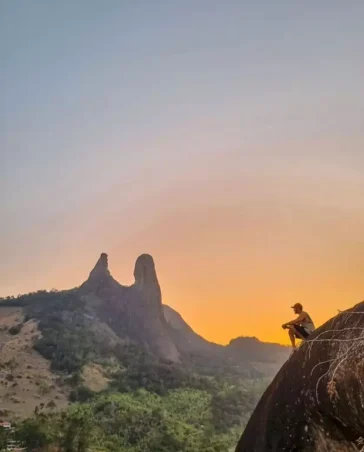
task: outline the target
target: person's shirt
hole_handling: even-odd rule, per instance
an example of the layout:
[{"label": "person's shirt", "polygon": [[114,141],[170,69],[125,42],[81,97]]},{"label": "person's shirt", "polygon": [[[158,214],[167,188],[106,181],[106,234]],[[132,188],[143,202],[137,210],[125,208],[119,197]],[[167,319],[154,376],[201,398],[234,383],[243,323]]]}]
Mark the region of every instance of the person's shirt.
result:
[{"label": "person's shirt", "polygon": [[303,311],[304,317],[301,322],[301,324],[305,329],[307,332],[312,333],[315,329],[314,323],[308,313],[304,312]]}]

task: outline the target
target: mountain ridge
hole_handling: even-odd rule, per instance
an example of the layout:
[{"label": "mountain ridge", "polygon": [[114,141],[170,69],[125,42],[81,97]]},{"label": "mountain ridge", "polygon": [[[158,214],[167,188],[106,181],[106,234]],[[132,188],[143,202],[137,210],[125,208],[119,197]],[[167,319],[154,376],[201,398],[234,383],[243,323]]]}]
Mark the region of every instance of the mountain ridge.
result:
[{"label": "mountain ridge", "polygon": [[[274,349],[257,340],[252,341],[262,350],[258,353],[249,352],[252,340],[240,339],[225,346],[208,341],[194,331],[177,311],[162,303],[162,295],[153,258],[146,254],[139,256],[134,267],[135,283],[129,286],[124,286],[114,279],[110,273],[107,253],[102,253],[85,282],[73,289],[58,291],[40,291],[21,296],[2,299],[0,305],[0,328],[3,332],[0,336],[0,363],[4,347],[10,351],[12,342],[22,339],[21,355],[23,363],[18,360],[16,355],[5,359],[6,363],[12,358],[11,369],[7,364],[1,377],[4,384],[4,395],[7,399],[7,410],[17,416],[28,413],[41,405],[47,405],[50,401],[33,386],[29,386],[29,395],[26,407],[16,401],[24,397],[20,385],[12,387],[6,380],[15,378],[23,372],[29,380],[38,382],[50,397],[54,393],[58,398],[57,405],[66,404],[68,397],[75,398],[97,388],[117,387],[121,390],[138,387],[144,377],[158,391],[185,385],[200,386],[199,378],[222,376],[229,378],[257,379],[271,378],[288,356],[287,348],[283,346]],[[24,372],[24,364],[36,368],[34,359],[41,364],[42,370],[38,376],[30,371]],[[33,322],[32,340],[23,341],[22,329],[26,333],[28,321]],[[13,310],[9,318],[5,312],[8,308]]]},{"label": "mountain ridge", "polygon": [[[159,356],[173,362],[181,362],[182,355],[193,351],[214,353],[228,350],[233,354],[241,353],[245,348],[252,346],[256,348],[260,346],[268,347],[276,352],[280,352],[287,357],[287,347],[279,344],[263,342],[256,338],[246,337],[232,338],[227,346],[207,340],[197,333],[193,329],[176,310],[166,304],[162,304],[162,295],[153,258],[147,254],[143,254],[137,258],[134,269],[135,282],[128,286],[123,285],[113,278],[109,269],[109,261],[107,253],[101,254],[89,276],[80,286],[70,290],[55,291],[59,294],[73,292],[83,300],[90,317],[94,314],[120,337],[127,337],[145,347]],[[16,298],[8,297],[2,302],[11,301],[16,304]],[[48,291],[38,291],[39,295]]]}]

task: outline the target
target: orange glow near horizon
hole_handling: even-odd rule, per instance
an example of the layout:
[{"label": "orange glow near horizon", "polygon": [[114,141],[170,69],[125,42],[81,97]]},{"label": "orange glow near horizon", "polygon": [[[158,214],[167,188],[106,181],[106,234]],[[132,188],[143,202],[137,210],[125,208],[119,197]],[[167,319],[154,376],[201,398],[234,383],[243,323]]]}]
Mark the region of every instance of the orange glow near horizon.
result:
[{"label": "orange glow near horizon", "polygon": [[[204,162],[197,162],[188,173],[188,181],[168,181],[163,191],[144,193],[139,203],[130,205],[124,212],[115,211],[120,191],[114,188],[104,198],[85,205],[82,210],[70,213],[56,229],[32,231],[23,245],[26,255],[18,268],[8,265],[8,285],[1,286],[1,295],[43,289],[75,287],[84,281],[102,251],[108,253],[111,274],[122,284],[132,284],[134,263],[138,255],[149,252],[154,258],[164,302],[177,310],[196,332],[211,341],[225,344],[237,336],[255,336],[264,341],[288,343],[288,337],[281,324],[293,318],[292,303],[300,301],[318,326],[341,310],[349,308],[364,298],[363,270],[364,266],[364,221],[362,176],[358,173],[342,173],[333,167],[329,178],[323,180],[321,171],[305,170],[304,165],[289,167],[287,160],[283,171],[270,166],[270,179],[267,183],[264,167],[252,174],[228,166],[226,156],[222,156],[221,164],[210,166],[208,174],[203,171]],[[152,176],[145,175],[144,184],[152,184]]]},{"label": "orange glow near horizon", "polygon": [[330,2],[330,11],[324,2],[222,2],[162,2],[157,7],[150,1],[81,2],[1,2],[0,47],[6,67],[1,73],[0,132],[0,297],[44,289],[64,289],[81,285],[102,252],[108,253],[111,273],[121,283],[132,284],[135,259],[144,252],[153,255],[165,303],[179,312],[195,331],[209,340],[225,344],[236,336],[254,336],[265,341],[288,343],[288,337],[281,325],[292,318],[291,305],[299,300],[318,325],[364,298],[364,104],[363,87],[364,2]]}]

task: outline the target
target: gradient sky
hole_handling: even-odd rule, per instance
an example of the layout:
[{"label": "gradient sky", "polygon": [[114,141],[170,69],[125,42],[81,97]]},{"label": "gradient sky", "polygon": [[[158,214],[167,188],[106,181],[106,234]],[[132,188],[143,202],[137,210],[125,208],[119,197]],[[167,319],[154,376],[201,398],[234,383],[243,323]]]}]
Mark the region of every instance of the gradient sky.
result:
[{"label": "gradient sky", "polygon": [[154,255],[165,302],[178,310],[199,334],[222,344],[239,335],[254,335],[263,340],[288,342],[279,325],[292,318],[291,303],[301,301],[318,324],[364,298],[364,1],[226,0],[123,0],[33,1],[7,0],[0,2],[0,181],[1,211],[0,234],[0,295],[18,294],[38,289],[70,288],[83,282],[102,251],[108,253],[112,274],[123,283],[131,283],[135,257],[144,252]]}]

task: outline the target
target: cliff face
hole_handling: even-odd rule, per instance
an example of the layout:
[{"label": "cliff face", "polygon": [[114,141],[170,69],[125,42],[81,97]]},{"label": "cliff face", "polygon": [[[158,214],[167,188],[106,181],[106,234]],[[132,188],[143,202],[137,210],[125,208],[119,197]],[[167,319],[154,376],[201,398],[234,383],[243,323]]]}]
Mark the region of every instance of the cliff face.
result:
[{"label": "cliff face", "polygon": [[89,279],[79,288],[79,293],[96,311],[99,318],[110,326],[118,336],[128,338],[142,345],[156,355],[177,363],[180,359],[180,355],[169,333],[168,325],[164,318],[160,288],[153,259],[150,255],[142,255],[136,261],[134,273],[135,282],[131,287],[123,286],[113,279],[108,268],[108,260],[107,255],[103,253],[90,274]]},{"label": "cliff face", "polygon": [[133,295],[141,300],[142,304],[142,309],[137,314],[140,318],[147,334],[155,348],[164,357],[175,362],[180,360],[180,354],[171,336],[163,311],[161,291],[157,276],[153,259],[150,255],[144,254],[137,258],[134,271],[135,283],[131,290]]},{"label": "cliff face", "polygon": [[266,391],[255,410],[245,430],[235,452],[347,452],[364,450],[364,301],[332,319],[317,330],[286,363]]}]

